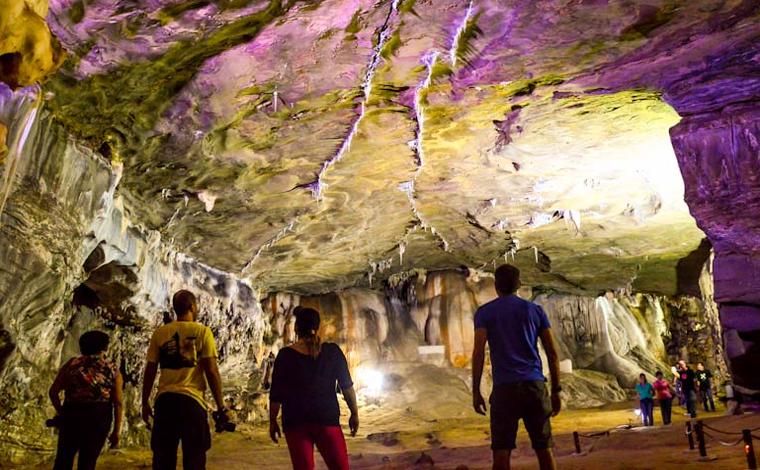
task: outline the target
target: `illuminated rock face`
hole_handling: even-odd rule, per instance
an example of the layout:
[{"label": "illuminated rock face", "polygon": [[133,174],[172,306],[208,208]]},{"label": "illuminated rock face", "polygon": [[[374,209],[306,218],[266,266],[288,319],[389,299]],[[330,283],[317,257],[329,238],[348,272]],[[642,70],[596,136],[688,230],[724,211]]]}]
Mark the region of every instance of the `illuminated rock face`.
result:
[{"label": "illuminated rock face", "polygon": [[[149,333],[162,321],[171,293],[184,286],[199,294],[203,321],[215,331],[223,358],[222,367],[235,394],[245,392],[249,385],[258,390],[265,323],[256,291],[247,283],[171,250],[157,234],[130,222],[121,197],[114,193],[121,175],[91,151],[71,140],[53,124],[44,111],[34,120],[27,119],[38,109],[35,97],[11,93],[5,86],[0,92],[0,108],[9,128],[9,161],[16,163],[9,187],[2,186],[4,208],[0,230],[0,256],[4,267],[0,272],[0,406],[4,410],[4,423],[0,430],[0,462],[30,463],[45,458],[54,446],[55,435],[44,427],[44,421],[54,414],[45,396],[60,365],[78,353],[78,337],[93,327],[108,331],[112,338],[111,355],[125,376],[127,410],[126,443],[145,442],[136,414],[139,409],[139,388]],[[29,129],[22,140],[23,129]]]},{"label": "illuminated rock face", "polygon": [[[293,294],[271,294],[262,304],[270,326],[267,336],[273,339],[266,345],[274,351],[295,340],[292,310],[297,304],[312,307],[321,312],[323,321],[321,332],[323,340],[338,342],[346,351],[351,365],[375,367],[388,362],[426,361],[457,368],[469,368],[473,344],[473,316],[478,307],[495,298],[493,278],[488,275],[458,271],[441,271],[411,277],[385,292],[354,288],[321,296],[300,296]],[[725,375],[726,369],[720,354],[712,354],[713,349],[719,351],[720,333],[716,311],[705,304],[708,300],[692,297],[671,298],[648,295],[615,295],[609,292],[596,298],[553,293],[534,294],[527,290],[519,293],[544,307],[556,335],[561,361],[565,361],[569,373],[581,370],[573,380],[581,380],[586,370],[600,373],[615,386],[632,388],[642,370],[652,376],[656,370],[667,371],[680,358],[693,362],[702,361],[719,375]],[[583,401],[592,398],[579,392],[572,399]]]},{"label": "illuminated rock face", "polygon": [[699,224],[711,240],[715,250],[714,276],[715,282],[715,300],[720,304],[721,320],[725,332],[726,350],[737,385],[749,390],[760,391],[760,379],[755,371],[760,360],[760,246],[760,222],[754,215],[760,207],[760,116],[757,101],[728,106],[721,110],[689,116],[671,132],[686,184],[686,200]]},{"label": "illuminated rock face", "polygon": [[44,19],[48,12],[48,0],[1,0],[0,9],[3,13],[0,17],[0,81],[4,82],[14,88],[35,84],[54,71],[62,60],[62,54],[52,35]]},{"label": "illuminated rock face", "polygon": [[[317,2],[100,0],[0,1],[0,80],[12,87],[42,83],[13,92],[0,83],[0,319],[0,408],[11,411],[0,437],[20,444],[0,448],[0,461],[17,459],[31,443],[49,449],[52,437],[42,426],[46,390],[60,361],[76,352],[75,336],[91,327],[107,328],[118,340],[112,354],[123,360],[132,411],[148,334],[161,320],[171,291],[187,286],[200,294],[206,321],[217,334],[231,394],[250,404],[266,368],[261,359],[293,339],[291,309],[299,302],[324,312],[324,337],[344,345],[353,365],[371,361],[419,361],[466,368],[472,344],[471,312],[494,295],[486,272],[505,260],[520,266],[529,296],[544,304],[558,330],[564,359],[574,370],[569,392],[579,405],[594,405],[593,394],[622,398],[630,374],[678,357],[703,359],[695,345],[716,344],[715,304],[696,298],[712,292],[710,276],[700,276],[713,243],[715,290],[735,380],[747,390],[756,390],[760,318],[758,127],[760,4],[755,0],[624,1],[435,0],[326,0]],[[129,417],[128,440],[144,439],[135,415]],[[66,55],[60,72],[49,75]]]},{"label": "illuminated rock face", "polygon": [[667,131],[680,120],[676,111],[751,95],[758,85],[751,73],[758,29],[755,1],[626,2],[430,1],[377,2],[332,0],[309,4],[272,2],[138,2],[123,8],[111,2],[51,2],[47,23],[73,59],[45,89],[55,93],[48,106],[68,130],[108,157],[124,160],[122,191],[137,221],[172,238],[178,250],[215,267],[251,278],[254,284],[273,290],[323,292],[381,280],[406,269],[482,268],[507,256],[528,270],[543,262],[529,281],[578,294],[625,287],[664,294],[679,293],[677,262],[697,247],[702,237],[682,200],[683,188]]}]

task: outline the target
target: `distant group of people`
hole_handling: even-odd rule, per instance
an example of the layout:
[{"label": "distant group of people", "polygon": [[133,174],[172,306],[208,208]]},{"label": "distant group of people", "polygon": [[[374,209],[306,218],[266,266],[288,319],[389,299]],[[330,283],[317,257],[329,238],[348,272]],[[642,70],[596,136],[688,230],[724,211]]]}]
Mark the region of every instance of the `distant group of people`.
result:
[{"label": "distant group of people", "polygon": [[697,363],[697,371],[691,370],[685,361],[681,360],[672,368],[674,387],[664,378],[664,374],[658,370],[655,374],[655,381],[650,384],[645,373],[640,374],[636,390],[639,401],[639,408],[642,421],[645,426],[654,426],[653,410],[655,397],[660,405],[663,424],[668,426],[672,420],[672,404],[674,397],[678,398],[679,404],[686,409],[686,414],[693,419],[697,416],[696,405],[698,397],[702,403],[704,411],[716,411],[713,395],[712,373],[706,369],[703,363]]},{"label": "distant group of people", "polygon": [[[474,315],[474,346],[472,359],[473,409],[484,416],[488,408],[480,390],[487,344],[489,348],[493,375],[493,390],[489,400],[493,470],[509,470],[511,453],[515,448],[519,421],[523,421],[542,470],[555,470],[551,418],[561,411],[559,357],[548,317],[540,306],[515,295],[521,284],[519,269],[505,264],[495,270],[496,299],[480,307]],[[171,298],[177,320],[167,321],[153,333],[147,352],[142,391],[142,417],[151,434],[154,470],[176,469],[178,447],[181,442],[184,470],[204,470],[211,442],[205,391],[209,386],[218,411],[211,413],[218,426],[229,421],[222,395],[222,383],[217,364],[217,350],[211,329],[195,321],[200,311],[196,297],[184,289]],[[320,313],[311,308],[297,307],[294,311],[297,341],[279,350],[274,362],[269,392],[269,435],[276,444],[284,433],[294,470],[314,470],[314,446],[320,452],[329,470],[349,470],[346,442],[341,428],[337,392],[342,394],[351,413],[348,422],[351,435],[356,435],[359,425],[357,401],[346,357],[338,345],[320,341]],[[79,453],[79,470],[92,470],[110,431],[111,446],[118,447],[122,416],[122,379],[118,369],[105,358],[109,340],[107,334],[93,330],[80,337],[81,356],[70,360],[61,369],[50,390],[50,398],[58,414],[55,421],[60,430],[55,470],[71,470],[75,454]],[[700,392],[704,405],[714,410],[710,372],[698,363],[696,375],[680,360],[674,388],[658,370],[653,385],[642,372],[637,387],[644,424],[653,425],[654,397],[660,402],[664,424],[670,424],[672,397],[680,395],[691,416],[695,416],[696,391]],[[544,376],[538,341],[546,352],[550,381]],[[158,392],[151,407],[152,388],[158,375]],[[60,402],[61,392],[65,393],[65,403]]]}]

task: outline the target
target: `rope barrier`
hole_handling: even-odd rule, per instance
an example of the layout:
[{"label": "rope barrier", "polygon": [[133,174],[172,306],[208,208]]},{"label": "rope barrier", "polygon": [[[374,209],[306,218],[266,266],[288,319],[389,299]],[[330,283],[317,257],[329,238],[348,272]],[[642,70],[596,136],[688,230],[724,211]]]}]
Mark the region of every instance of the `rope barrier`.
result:
[{"label": "rope barrier", "polygon": [[620,425],[613,428],[602,431],[588,433],[582,434],[577,431],[573,432],[573,438],[576,452],[576,455],[582,455],[580,440],[582,438],[586,439],[590,439],[593,441],[589,447],[587,452],[591,452],[594,448],[597,442],[599,442],[600,438],[609,436],[613,431],[618,430],[625,429],[629,429],[633,426],[627,425]]},{"label": "rope barrier", "polygon": [[[724,431],[713,427],[707,424],[702,425],[706,428],[722,434],[731,435],[741,435],[744,433],[742,432],[738,432]],[[760,427],[758,427],[753,429],[749,429],[750,432],[754,432],[760,430]]]},{"label": "rope barrier", "polygon": [[704,430],[704,435],[711,438],[715,441],[724,446],[728,447],[735,446],[743,442],[744,440],[743,436],[734,442],[725,442],[705,431]]},{"label": "rope barrier", "polygon": [[601,437],[609,436],[611,430],[607,430],[605,431],[596,432],[592,433],[582,434],[579,433],[579,437],[590,439],[597,439]]},{"label": "rope barrier", "polygon": [[707,424],[703,424],[704,428],[712,430],[712,431],[727,435],[736,435],[740,436],[744,434],[741,432],[733,432],[720,430],[711,426]]},{"label": "rope barrier", "polygon": [[[701,420],[697,420],[696,424],[693,430],[697,437],[700,459],[702,461],[708,461],[713,460],[717,457],[708,457],[707,453],[706,438],[709,438],[721,445],[727,447],[731,447],[743,444],[743,449],[747,463],[748,470],[757,470],[757,461],[754,452],[753,439],[758,439],[758,436],[753,435],[751,429],[743,429],[741,433],[732,432],[719,430],[707,425]],[[730,442],[724,441],[716,436],[706,431],[707,428],[723,435],[742,435],[736,441]],[[690,449],[693,450],[693,443],[691,423],[686,423],[687,430],[686,434],[689,439]]]}]

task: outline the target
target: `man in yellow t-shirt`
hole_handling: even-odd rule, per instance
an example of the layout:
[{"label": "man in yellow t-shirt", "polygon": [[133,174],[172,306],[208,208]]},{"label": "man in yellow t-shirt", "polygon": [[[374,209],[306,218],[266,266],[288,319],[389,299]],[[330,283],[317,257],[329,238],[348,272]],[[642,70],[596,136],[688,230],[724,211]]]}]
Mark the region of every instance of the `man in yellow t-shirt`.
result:
[{"label": "man in yellow t-shirt", "polygon": [[[151,447],[153,454],[153,470],[176,469],[178,443],[182,442],[184,470],[205,470],[206,454],[211,444],[207,407],[204,395],[208,383],[219,412],[225,413],[221,390],[221,380],[217,365],[217,352],[212,332],[209,328],[195,321],[199,310],[196,297],[189,291],[181,290],[174,294],[172,302],[178,320],[159,327],[152,335],[148,351],[142,393],[142,416],[148,428],[152,428]],[[160,374],[155,405],[155,416],[150,405],[150,398],[160,365]]]}]

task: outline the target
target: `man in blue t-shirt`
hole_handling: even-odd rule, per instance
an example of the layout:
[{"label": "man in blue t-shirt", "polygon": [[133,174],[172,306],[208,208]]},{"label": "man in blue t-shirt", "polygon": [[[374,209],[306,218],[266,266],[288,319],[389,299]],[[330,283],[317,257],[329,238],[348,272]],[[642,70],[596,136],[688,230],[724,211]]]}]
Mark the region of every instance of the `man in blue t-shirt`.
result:
[{"label": "man in blue t-shirt", "polygon": [[[540,305],[518,298],[515,293],[520,286],[519,269],[510,265],[502,265],[495,272],[495,285],[498,298],[480,307],[475,314],[475,341],[473,355],[473,405],[476,412],[485,415],[486,407],[480,388],[485,356],[485,345],[489,343],[494,387],[490,398],[491,410],[491,429],[494,470],[509,470],[511,451],[516,448],[516,436],[519,420],[522,419],[538,458],[541,470],[553,470],[557,466],[551,449],[553,445],[550,418],[557,415],[561,408],[559,374],[559,360],[548,318]],[[551,395],[547,389],[537,342],[540,338],[546,354],[551,378]]]}]

